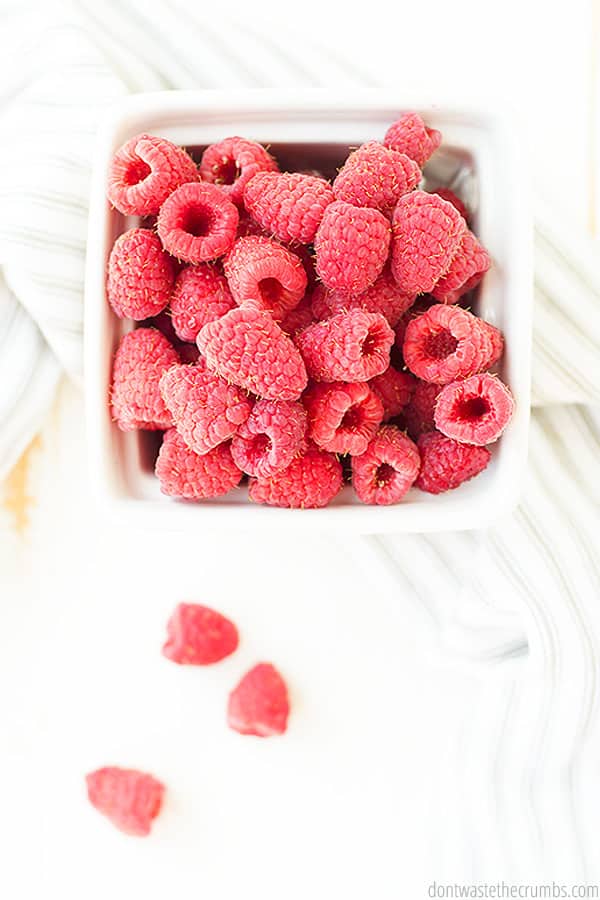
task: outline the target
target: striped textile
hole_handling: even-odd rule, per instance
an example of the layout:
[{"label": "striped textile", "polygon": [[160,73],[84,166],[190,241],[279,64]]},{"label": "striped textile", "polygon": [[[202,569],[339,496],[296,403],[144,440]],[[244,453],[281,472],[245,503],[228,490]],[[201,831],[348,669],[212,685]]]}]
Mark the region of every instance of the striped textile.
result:
[{"label": "striped textile", "polygon": [[[600,276],[597,252],[587,238],[556,225],[543,211],[535,227],[536,289],[531,447],[524,497],[517,511],[487,531],[419,536],[356,538],[350,550],[438,664],[463,667],[481,682],[480,704],[460,727],[438,773],[440,802],[454,821],[439,834],[436,878],[469,872],[474,877],[592,877],[600,813],[596,791],[598,759],[597,681],[599,677],[600,599],[598,524],[600,429]],[[240,25],[221,32],[205,21],[201,4],[163,2],[160,23],[141,0],[126,3],[82,1],[28,32],[24,66],[2,89],[3,109],[0,119],[0,448],[0,476],[6,473],[43,421],[61,371],[78,381],[82,373],[82,292],[90,163],[96,128],[105,107],[126,93],[147,90],[208,87],[347,86],[376,83],[342,58],[317,48],[285,46]],[[3,27],[22,37],[27,8],[18,7]]]}]

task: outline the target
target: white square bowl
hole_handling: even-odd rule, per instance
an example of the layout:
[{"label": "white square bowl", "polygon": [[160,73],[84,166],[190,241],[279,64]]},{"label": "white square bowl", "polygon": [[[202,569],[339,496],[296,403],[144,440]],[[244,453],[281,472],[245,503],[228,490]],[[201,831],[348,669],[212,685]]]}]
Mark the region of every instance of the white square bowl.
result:
[{"label": "white square bowl", "polygon": [[[414,532],[468,529],[484,526],[516,504],[526,460],[530,397],[532,286],[531,219],[515,127],[498,112],[430,103],[400,91],[367,90],[341,94],[323,90],[295,91],[249,90],[231,91],[165,92],[131,96],[113,108],[100,131],[92,181],[85,292],[85,368],[87,434],[92,485],[97,496],[115,515],[132,517],[139,526],[190,530],[267,528],[357,533]],[[387,126],[404,110],[416,110],[444,135],[443,145],[426,167],[425,177],[434,188],[442,183],[457,187],[474,211],[473,228],[492,255],[494,265],[485,278],[476,302],[478,313],[504,331],[506,346],[500,373],[515,397],[516,413],[494,450],[487,471],[453,491],[435,496],[412,489],[400,504],[384,508],[362,505],[347,486],[327,509],[287,510],[251,504],[243,487],[218,500],[193,503],[163,497],[152,471],[150,434],[121,433],[111,420],[108,401],[112,357],[120,336],[135,323],[118,321],[107,304],[105,289],[107,262],[113,240],[133,224],[111,208],[105,196],[109,163],[118,146],[136,134],[147,131],[188,147],[200,147],[237,133],[269,145],[284,165],[335,171],[351,148],[369,139],[382,139]]]}]

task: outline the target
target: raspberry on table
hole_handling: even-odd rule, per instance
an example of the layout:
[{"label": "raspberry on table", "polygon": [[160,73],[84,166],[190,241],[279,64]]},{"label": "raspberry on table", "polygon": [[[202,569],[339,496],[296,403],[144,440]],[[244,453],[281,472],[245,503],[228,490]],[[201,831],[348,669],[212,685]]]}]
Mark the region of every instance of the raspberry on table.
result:
[{"label": "raspberry on table", "polygon": [[385,318],[377,313],[369,313],[361,309],[352,309],[312,325],[296,335],[295,340],[304,360],[309,376],[317,381],[363,382],[381,374],[388,368],[390,360],[390,350],[394,340],[394,333]]},{"label": "raspberry on table", "polygon": [[306,270],[298,256],[277,242],[261,236],[249,236],[237,239],[232,249],[225,258],[224,269],[232,296],[239,307],[249,302],[270,313],[275,320],[280,320],[300,302],[306,290],[307,282]]},{"label": "raspberry on table", "polygon": [[179,363],[179,355],[165,336],[155,328],[139,328],[124,335],[120,342],[114,357],[110,400],[112,417],[121,430],[128,431],[138,429],[161,430],[172,426],[172,418],[162,398],[159,388],[160,377],[168,368]]},{"label": "raspberry on table", "polygon": [[219,497],[227,493],[238,485],[243,474],[233,461],[229,443],[221,443],[203,455],[199,455],[189,448],[176,428],[171,428],[165,433],[156,463],[155,473],[160,483],[161,492],[169,496],[194,501]]},{"label": "raspberry on table", "polygon": [[447,272],[437,283],[432,290],[432,296],[439,302],[450,304],[456,303],[463,295],[477,286],[491,265],[491,261],[488,253],[471,231],[467,230],[464,235],[458,250]]},{"label": "raspberry on table", "polygon": [[333,184],[333,190],[336,200],[344,201],[358,207],[368,207],[378,209],[386,215],[391,214],[400,196],[413,190],[418,184],[421,178],[421,171],[416,162],[404,154],[388,148],[376,141],[371,141],[364,144],[349,155]]},{"label": "raspberry on table", "polygon": [[467,228],[465,221],[452,204],[437,195],[417,190],[401,197],[394,211],[392,222],[392,247],[391,266],[393,275],[401,290],[407,294],[430,293],[439,280],[447,273],[458,250]]},{"label": "raspberry on table", "polygon": [[233,136],[211,145],[204,151],[200,164],[200,174],[203,181],[214,184],[238,206],[242,206],[245,188],[249,181],[259,172],[278,172],[278,166],[274,158],[259,143],[236,136]]},{"label": "raspberry on table", "polygon": [[307,415],[301,403],[293,401],[258,400],[246,422],[238,430],[232,441],[231,450],[234,461],[241,470],[249,475],[261,478],[267,478],[289,465],[294,458],[306,450]]},{"label": "raspberry on table", "polygon": [[167,623],[167,640],[162,649],[163,656],[180,665],[209,665],[220,661],[233,653],[238,648],[239,638],[237,629],[233,622],[213,609],[199,604],[179,603]]},{"label": "raspberry on table", "polygon": [[158,215],[157,228],[158,235],[165,249],[179,260],[195,264],[214,260],[223,255],[229,250],[235,241],[239,219],[237,207],[216,186],[203,182],[182,185],[169,196],[162,206]]},{"label": "raspberry on table", "polygon": [[363,452],[381,424],[384,412],[382,402],[366,383],[350,383],[339,382],[327,384],[316,383],[305,392],[302,399],[308,414],[309,436],[321,449],[334,453],[355,455]]},{"label": "raspberry on table", "polygon": [[158,237],[149,229],[135,228],[125,232],[117,238],[111,250],[108,266],[107,291],[108,302],[117,316],[140,321],[158,314],[167,306],[176,276],[176,263],[164,250]]},{"label": "raspberry on table", "polygon": [[176,278],[170,301],[170,308],[172,323],[178,338],[188,342],[195,342],[198,333],[205,324],[218,318],[235,307],[226,279],[215,267],[208,264],[202,264],[195,266],[185,266]]},{"label": "raspberry on table", "polygon": [[261,172],[253,177],[246,185],[244,193],[244,204],[246,209],[265,231],[287,243],[296,242],[303,244],[312,243],[326,208],[335,198],[330,184],[321,178],[296,172],[292,173]]},{"label": "raspberry on table", "polygon": [[296,400],[307,385],[306,368],[299,351],[289,336],[285,334],[269,314],[252,306],[244,306],[232,310],[220,319],[205,325],[198,335],[197,344],[209,367],[223,378],[265,399],[278,400]]},{"label": "raspberry on table", "polygon": [[427,127],[421,117],[415,112],[408,112],[403,115],[388,128],[384,140],[384,145],[389,148],[405,154],[413,160],[422,168],[433,153],[441,145],[442,135],[438,130]]},{"label": "raspberry on table", "polygon": [[470,217],[469,210],[458,195],[447,187],[440,187],[432,191],[443,199],[451,203],[464,219],[467,223]]},{"label": "raspberry on table", "polygon": [[368,384],[371,390],[382,402],[384,411],[383,420],[385,422],[399,415],[409,402],[415,389],[416,379],[408,373],[395,369],[391,364],[386,371],[370,380]]},{"label": "raspberry on table", "polygon": [[352,483],[357,496],[362,502],[373,505],[389,505],[399,502],[409,490],[419,473],[420,459],[417,447],[407,436],[392,425],[383,425],[369,444],[365,452],[352,458]]},{"label": "raspberry on table", "polygon": [[479,445],[490,444],[498,439],[508,424],[514,411],[514,401],[508,388],[499,378],[488,373],[474,375],[464,380],[452,382],[444,387],[437,398],[434,416],[437,429],[448,437],[463,443]]},{"label": "raspberry on table", "polygon": [[491,365],[494,355],[494,346],[492,342],[492,326],[460,307],[437,304],[407,324],[403,347],[404,359],[411,372],[423,380],[443,384],[472,375],[486,369]]},{"label": "raspberry on table", "polygon": [[292,461],[290,465],[268,478],[251,478],[249,484],[249,497],[251,501],[277,507],[292,508],[319,508],[327,506],[338,493],[343,483],[342,466],[335,455],[318,449],[315,445],[310,445],[306,452]]},{"label": "raspberry on table", "polygon": [[177,365],[164,372],[160,380],[160,391],[173,420],[175,426],[189,448],[200,456],[219,444],[232,438],[239,428],[249,417],[253,404],[245,392],[209,371],[203,366]]},{"label": "raspberry on table", "polygon": [[252,735],[260,737],[268,737],[285,733],[290,710],[287,687],[282,677],[275,667],[269,663],[259,663],[247,672],[229,696],[227,714],[227,721],[230,728],[244,735]]},{"label": "raspberry on table", "polygon": [[464,482],[476,476],[487,467],[491,457],[490,451],[485,447],[466,444],[455,441],[436,431],[432,431],[421,436],[417,442],[421,458],[421,468],[414,486],[428,493],[437,494],[454,489]]},{"label": "raspberry on table", "polygon": [[334,201],[326,209],[315,237],[316,269],[320,279],[327,288],[351,294],[358,294],[370,287],[381,273],[387,259],[391,236],[390,222],[378,209],[358,208],[342,201]]},{"label": "raspberry on table", "polygon": [[144,217],[156,214],[167,197],[182,184],[199,180],[199,175],[196,165],[192,159],[184,150],[165,139],[145,134],[140,134],[130,139],[117,151],[110,165],[108,177],[108,199],[115,208],[124,215],[140,216]]},{"label": "raspberry on table", "polygon": [[434,412],[437,399],[443,385],[433,383],[415,379],[416,383],[411,399],[403,411],[403,416],[409,436],[415,441],[423,434],[435,430]]},{"label": "raspberry on table", "polygon": [[136,836],[147,836],[151,830],[152,823],[159,813],[162,804],[165,788],[163,784],[151,775],[137,770],[111,766],[89,773],[86,777],[86,783],[88,798],[91,805],[110,820],[113,825],[126,834]]},{"label": "raspberry on table", "polygon": [[317,320],[325,319],[338,312],[346,311],[350,309],[359,308],[384,315],[393,329],[401,318],[411,307],[415,301],[415,295],[407,295],[402,292],[392,276],[390,268],[387,264],[382,272],[373,284],[362,293],[353,295],[328,290],[322,285],[318,285],[312,295],[313,312]]}]

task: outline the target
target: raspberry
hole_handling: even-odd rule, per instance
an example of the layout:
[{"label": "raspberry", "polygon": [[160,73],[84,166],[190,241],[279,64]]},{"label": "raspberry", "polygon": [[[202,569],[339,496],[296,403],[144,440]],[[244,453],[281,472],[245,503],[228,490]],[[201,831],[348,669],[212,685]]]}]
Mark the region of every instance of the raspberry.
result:
[{"label": "raspberry", "polygon": [[277,400],[293,400],[298,398],[306,386],[307,380],[306,369],[300,353],[290,338],[279,327],[267,313],[251,306],[234,309],[218,320],[207,324],[198,335],[197,343],[210,368],[222,377],[266,399]]},{"label": "raspberry", "polygon": [[116,315],[122,318],[130,318],[138,321],[157,315],[167,306],[175,278],[175,263],[163,249],[159,239],[152,231],[145,229],[130,229],[118,237],[111,250],[108,267],[107,294],[108,301]]},{"label": "raspberry", "polygon": [[496,364],[502,356],[504,349],[504,339],[501,331],[495,327],[488,323],[486,323],[488,332],[492,347],[491,356],[487,368],[490,368]]},{"label": "raspberry", "polygon": [[421,436],[417,442],[421,458],[421,469],[414,486],[429,493],[438,494],[455,488],[464,482],[474,477],[486,468],[491,457],[490,451],[486,448],[463,444],[449,438],[436,431]]},{"label": "raspberry", "polygon": [[389,505],[399,502],[414,482],[419,472],[420,459],[417,447],[407,436],[393,426],[387,425],[381,427],[362,455],[352,457],[352,482],[357,495],[362,502],[377,505]]},{"label": "raspberry", "polygon": [[215,186],[207,183],[193,183],[183,185],[170,195],[160,209],[157,225],[158,234],[166,250],[178,259],[195,264],[216,259],[228,251],[234,243],[238,226],[239,216],[236,206]]},{"label": "raspberry", "polygon": [[413,440],[417,440],[422,434],[435,430],[434,412],[437,399],[443,385],[422,381],[417,379],[415,388],[409,403],[403,411],[403,415],[408,433]]},{"label": "raspberry", "polygon": [[288,243],[296,241],[302,244],[311,243],[314,239],[325,209],[334,199],[332,188],[326,180],[298,173],[287,173],[261,172],[253,177],[246,185],[244,193],[244,204],[246,209],[265,231]]},{"label": "raspberry", "polygon": [[342,485],[342,467],[336,456],[320,450],[312,444],[303,455],[294,459],[290,465],[266,479],[250,479],[249,488],[249,497],[252,501],[278,507],[293,508],[318,508],[326,506],[338,493]]},{"label": "raspberry", "polygon": [[295,457],[306,450],[306,443],[305,439],[307,424],[306,412],[300,403],[289,401],[258,400],[248,419],[241,427],[232,441],[231,450],[234,461],[246,474],[262,478],[267,478],[289,465]]},{"label": "raspberry", "polygon": [[129,140],[118,150],[113,159],[108,173],[108,199],[117,210],[125,215],[150,216],[156,214],[167,197],[183,183],[199,181],[199,173],[193,160],[184,150],[167,140],[145,134],[141,134]]},{"label": "raspberry", "polygon": [[245,185],[259,172],[278,172],[277,163],[260,144],[240,137],[234,136],[207,147],[202,156],[200,167],[200,174],[203,180],[219,186],[220,190],[226,194],[230,200],[240,206],[243,202]]},{"label": "raspberry", "polygon": [[392,365],[383,373],[370,380],[368,384],[372,391],[382,401],[384,413],[383,418],[384,422],[400,414],[410,400],[415,388],[415,379],[408,373],[396,370]]},{"label": "raspberry", "polygon": [[447,273],[466,231],[466,223],[454,207],[437,195],[418,190],[400,198],[393,215],[392,226],[393,231],[392,248],[392,273],[401,290],[407,294],[430,293],[438,280]]},{"label": "raspberry", "polygon": [[314,293],[312,294],[306,294],[299,304],[290,311],[287,314],[280,324],[281,329],[287,334],[293,336],[300,331],[312,324],[316,320],[313,314],[312,300]]},{"label": "raspberry", "polygon": [[192,267],[187,265],[177,276],[170,303],[172,321],[176,334],[181,340],[193,342],[204,325],[220,317],[235,306],[226,279],[212,266],[205,264]]},{"label": "raspberry", "polygon": [[390,224],[382,213],[374,209],[354,207],[342,201],[336,201],[327,206],[315,238],[316,268],[320,278],[328,289],[354,294],[361,293],[373,284],[381,272],[387,259],[391,236]]},{"label": "raspberry", "polygon": [[330,384],[317,384],[304,393],[303,400],[308,413],[309,437],[322,449],[334,453],[357,455],[363,452],[376,432],[383,418],[383,404],[366,383],[346,383],[338,382]]},{"label": "raspberry", "polygon": [[155,473],[160,483],[161,490],[165,495],[192,500],[199,500],[221,496],[227,493],[239,484],[243,474],[234,463],[228,443],[222,443],[200,456],[189,448],[175,428],[170,428],[165,434],[155,466]]},{"label": "raspberry", "polygon": [[247,672],[229,696],[227,718],[229,727],[241,734],[265,737],[283,734],[287,728],[287,722],[290,709],[287,688],[282,676],[271,663],[259,663]]},{"label": "raspberry", "polygon": [[493,360],[492,326],[460,307],[437,304],[407,324],[403,348],[405,362],[409,369],[420,378],[426,381],[445,384],[462,377],[467,377],[488,368]]},{"label": "raspberry", "polygon": [[202,366],[179,365],[171,368],[162,375],[160,382],[160,390],[166,405],[172,415],[175,426],[189,448],[199,455],[206,453],[219,444],[230,439],[247,419],[252,409],[252,402],[244,392],[220,378]]},{"label": "raspberry", "polygon": [[151,775],[136,770],[116,767],[104,767],[86,775],[86,782],[89,801],[96,809],[110,820],[118,829],[127,834],[137,836],[145,836],[150,833],[152,822],[159,814],[165,789],[163,784]]},{"label": "raspberry", "polygon": [[397,323],[395,327],[395,345],[402,353],[406,329],[409,322],[429,309],[433,305],[437,302],[432,298],[430,294],[426,294],[418,297],[417,299]]},{"label": "raspberry", "polygon": [[354,309],[347,312],[339,313],[326,320],[313,324],[296,336],[295,341],[300,350],[310,377],[318,381],[363,382],[381,374],[388,368],[390,349],[394,341],[394,333],[383,316],[376,313],[368,313],[361,309]]},{"label": "raspberry", "polygon": [[388,128],[384,140],[384,145],[389,148],[405,154],[422,167],[432,154],[441,145],[442,135],[438,130],[427,127],[421,117],[416,112],[409,112],[404,114]]},{"label": "raspberry", "polygon": [[469,212],[466,206],[460,198],[451,190],[445,187],[441,187],[436,189],[431,193],[435,193],[443,199],[451,203],[464,219],[468,222],[469,218]]},{"label": "raspberry", "polygon": [[237,233],[237,237],[247,237],[252,235],[256,235],[266,237],[270,237],[255,220],[243,210],[240,210],[239,219],[239,223]]},{"label": "raspberry", "polygon": [[284,318],[287,313],[297,305],[304,295],[307,284],[306,272],[298,256],[288,250],[278,243],[267,238],[259,236],[251,236],[237,239],[231,251],[224,260],[224,271],[233,297],[238,305],[242,306],[249,301],[260,308],[268,312],[277,320]]},{"label": "raspberry", "polygon": [[501,435],[512,416],[514,409],[514,401],[508,388],[495,376],[486,373],[475,375],[463,381],[457,381],[445,386],[440,393],[437,400],[434,417],[437,429],[450,438],[467,444],[484,445],[494,442]]},{"label": "raspberry", "polygon": [[124,335],[114,356],[111,392],[111,410],[114,421],[122,431],[130,431],[135,429],[160,430],[172,426],[172,418],[163,401],[159,388],[160,377],[168,368],[179,363],[178,353],[163,334],[152,328],[139,328]]},{"label": "raspberry", "polygon": [[452,304],[458,301],[462,295],[475,287],[489,268],[491,263],[489,255],[472,232],[467,230],[464,235],[462,242],[445,276],[440,279],[431,291],[433,297],[440,302]]},{"label": "raspberry", "polygon": [[333,190],[336,200],[344,201],[358,207],[368,207],[378,209],[385,214],[390,214],[401,196],[413,190],[419,183],[421,176],[420,168],[414,161],[404,154],[387,148],[377,141],[372,141],[362,145],[349,156],[333,183]]},{"label": "raspberry", "polygon": [[389,266],[386,266],[373,285],[360,294],[350,295],[334,291],[329,291],[322,285],[317,286],[313,294],[313,311],[317,319],[324,319],[338,312],[356,308],[361,308],[369,312],[382,313],[393,328],[405,312],[411,307],[415,300],[415,295],[407,295],[401,292],[392,275]]},{"label": "raspberry", "polygon": [[167,624],[167,640],[162,649],[163,655],[175,663],[185,665],[207,665],[216,663],[233,653],[237,649],[239,641],[238,631],[233,623],[217,611],[202,605],[186,603],[179,603],[175,609]]}]

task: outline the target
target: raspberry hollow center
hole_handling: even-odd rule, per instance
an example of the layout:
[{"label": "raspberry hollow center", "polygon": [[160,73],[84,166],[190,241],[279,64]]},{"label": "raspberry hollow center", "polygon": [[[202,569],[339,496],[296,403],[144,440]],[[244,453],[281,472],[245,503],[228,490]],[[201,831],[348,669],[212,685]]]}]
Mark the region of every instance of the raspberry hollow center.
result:
[{"label": "raspberry hollow center", "polygon": [[358,405],[354,405],[347,410],[342,419],[340,424],[340,428],[345,430],[352,431],[358,429],[362,422],[362,413],[360,408]]},{"label": "raspberry hollow center", "polygon": [[426,339],[424,345],[424,352],[429,358],[443,360],[455,352],[458,346],[458,341],[446,328],[438,332],[430,334]]},{"label": "raspberry hollow center", "polygon": [[181,227],[183,231],[190,234],[195,237],[205,237],[212,231],[214,224],[214,215],[213,211],[202,205],[188,207],[184,212]]},{"label": "raspberry hollow center", "polygon": [[266,306],[272,308],[276,306],[282,298],[283,289],[281,283],[275,278],[269,277],[263,279],[258,282],[258,289],[261,297]]},{"label": "raspberry hollow center", "polygon": [[370,329],[364,339],[361,346],[361,353],[363,357],[372,355],[379,347],[380,343],[380,338],[378,330],[374,329]]},{"label": "raspberry hollow center", "polygon": [[224,158],[220,165],[216,165],[213,167],[214,179],[214,183],[224,185],[232,185],[239,177],[241,173],[239,168],[235,160],[231,158]]},{"label": "raspberry hollow center", "polygon": [[457,403],[455,416],[462,421],[475,421],[481,418],[490,412],[490,404],[484,397],[476,396],[462,400]]},{"label": "raspberry hollow center", "polygon": [[379,465],[375,474],[375,481],[378,487],[384,487],[391,482],[395,475],[395,469],[387,463]]},{"label": "raspberry hollow center", "polygon": [[248,457],[255,463],[261,460],[271,452],[272,446],[270,437],[265,433],[261,433],[254,437],[248,449]]},{"label": "raspberry hollow center", "polygon": [[150,166],[140,158],[137,158],[129,165],[124,175],[124,181],[126,185],[131,186],[138,184],[146,179],[151,172]]}]

